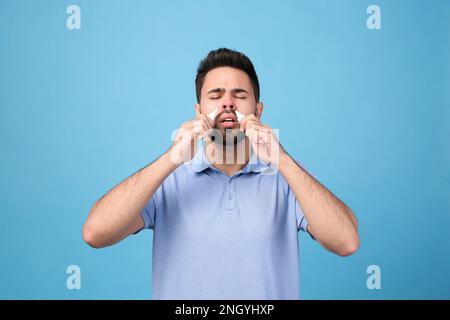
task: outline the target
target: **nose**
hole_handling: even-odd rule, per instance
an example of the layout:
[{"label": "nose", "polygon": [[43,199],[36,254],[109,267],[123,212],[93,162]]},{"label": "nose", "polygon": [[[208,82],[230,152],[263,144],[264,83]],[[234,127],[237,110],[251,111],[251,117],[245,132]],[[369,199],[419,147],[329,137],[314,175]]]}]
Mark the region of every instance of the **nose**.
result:
[{"label": "nose", "polygon": [[235,110],[235,108],[232,101],[229,97],[226,97],[223,102],[223,106],[222,107],[225,111],[229,112]]}]

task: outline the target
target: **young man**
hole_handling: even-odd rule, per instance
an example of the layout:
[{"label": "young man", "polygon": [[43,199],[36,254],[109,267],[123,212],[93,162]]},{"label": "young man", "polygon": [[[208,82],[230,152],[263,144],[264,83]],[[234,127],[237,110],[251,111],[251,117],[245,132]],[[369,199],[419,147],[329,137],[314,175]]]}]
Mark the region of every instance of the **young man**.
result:
[{"label": "young man", "polygon": [[[91,246],[97,248],[109,246],[144,228],[153,228],[153,299],[299,299],[299,261],[298,230],[306,231],[325,248],[341,256],[347,256],[355,252],[359,246],[357,221],[351,210],[298,164],[280,145],[274,130],[260,121],[264,106],[259,100],[259,83],[252,62],[243,53],[223,48],[211,52],[199,65],[196,80],[197,103],[195,107],[196,117],[182,124],[172,145],[161,157],[122,182],[95,203],[83,228],[83,238]],[[204,146],[197,148],[198,139],[203,139]]]}]

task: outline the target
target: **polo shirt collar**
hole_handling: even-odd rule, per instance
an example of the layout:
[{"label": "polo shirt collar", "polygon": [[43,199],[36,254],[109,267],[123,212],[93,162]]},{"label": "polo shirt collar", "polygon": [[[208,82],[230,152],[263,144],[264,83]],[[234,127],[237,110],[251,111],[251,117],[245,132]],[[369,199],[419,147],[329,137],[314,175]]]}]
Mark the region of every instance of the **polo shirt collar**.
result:
[{"label": "polo shirt collar", "polygon": [[[205,152],[205,147],[202,143],[201,147],[200,145],[193,158],[190,162],[189,165],[192,171],[198,173],[210,168],[215,171],[220,171],[212,165],[207,158]],[[270,165],[263,161],[257,157],[256,153],[251,150],[251,155],[248,162],[244,168],[239,171],[246,173],[247,172],[258,172],[256,173],[262,172],[270,168]]]}]

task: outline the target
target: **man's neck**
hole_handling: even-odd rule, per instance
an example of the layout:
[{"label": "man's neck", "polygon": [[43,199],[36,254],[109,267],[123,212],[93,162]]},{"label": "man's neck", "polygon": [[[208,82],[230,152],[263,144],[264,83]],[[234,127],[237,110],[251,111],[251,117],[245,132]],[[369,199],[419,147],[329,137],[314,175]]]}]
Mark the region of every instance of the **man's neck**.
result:
[{"label": "man's neck", "polygon": [[237,144],[229,145],[215,144],[217,143],[211,142],[207,143],[205,147],[205,153],[208,160],[214,167],[231,176],[236,172],[244,168],[248,162],[250,157],[251,151],[251,147],[247,137]]}]

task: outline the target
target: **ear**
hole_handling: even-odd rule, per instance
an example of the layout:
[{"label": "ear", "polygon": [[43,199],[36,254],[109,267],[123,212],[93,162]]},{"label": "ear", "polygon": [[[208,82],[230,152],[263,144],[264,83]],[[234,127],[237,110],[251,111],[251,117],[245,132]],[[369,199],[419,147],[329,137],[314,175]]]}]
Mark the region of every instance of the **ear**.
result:
[{"label": "ear", "polygon": [[255,114],[258,119],[260,119],[262,115],[263,110],[263,106],[264,107],[262,102],[258,102],[256,105],[256,112]]},{"label": "ear", "polygon": [[201,114],[200,109],[200,104],[196,103],[194,106],[195,111],[197,116]]}]

